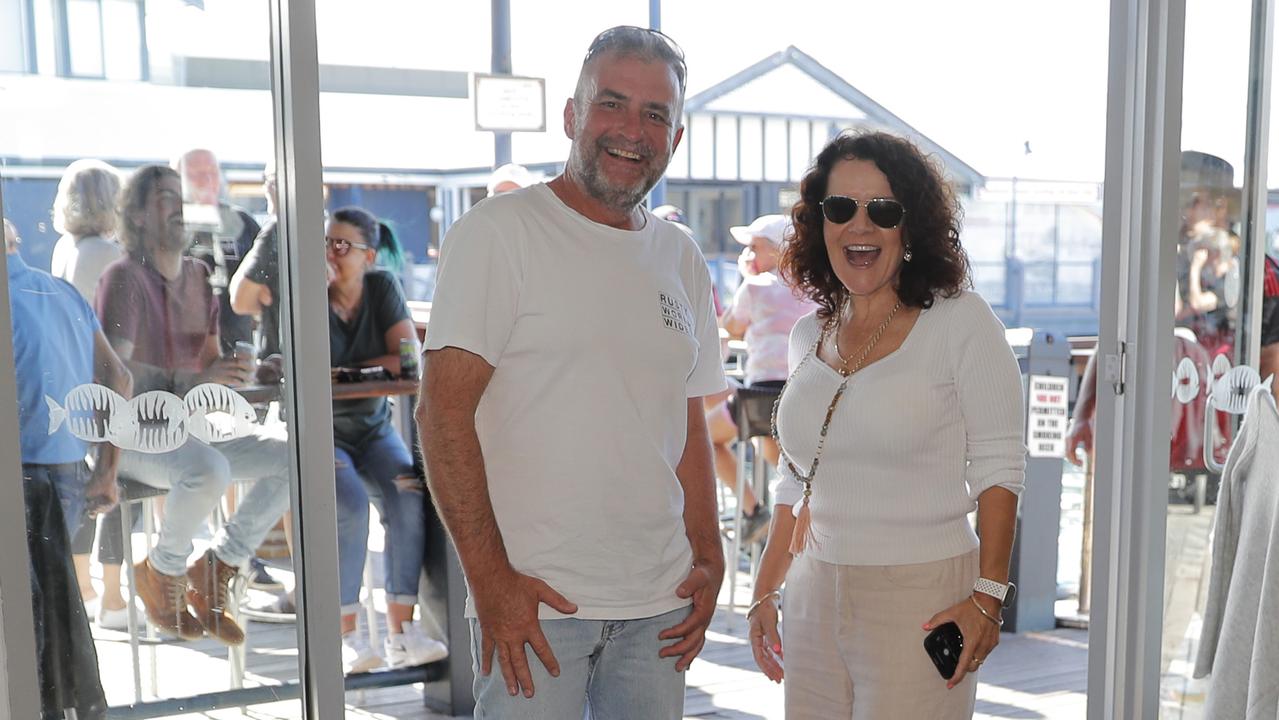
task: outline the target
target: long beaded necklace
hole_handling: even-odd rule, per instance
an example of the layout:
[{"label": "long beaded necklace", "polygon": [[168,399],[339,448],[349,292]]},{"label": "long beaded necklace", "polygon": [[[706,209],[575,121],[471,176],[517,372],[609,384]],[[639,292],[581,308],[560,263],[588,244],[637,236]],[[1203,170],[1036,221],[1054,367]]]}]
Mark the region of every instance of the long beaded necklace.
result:
[{"label": "long beaded necklace", "polygon": [[812,494],[812,483],[818,468],[832,419],[837,406],[854,374],[859,371],[901,307],[899,300],[874,332],[850,370],[847,358],[839,351],[837,333],[835,337],[835,351],[841,362],[839,373],[843,378],[826,411],[814,457],[808,473],[803,473],[794,463],[783,447],[778,434],[777,418],[781,400],[790,384],[810,359],[816,356],[820,347],[838,328],[838,319],[829,322],[787,380],[773,405],[771,417],[771,434],[788,469],[804,486],[801,505],[796,515],[796,522],[790,545],[791,555],[800,555],[809,543],[816,545],[811,523],[810,499]]}]

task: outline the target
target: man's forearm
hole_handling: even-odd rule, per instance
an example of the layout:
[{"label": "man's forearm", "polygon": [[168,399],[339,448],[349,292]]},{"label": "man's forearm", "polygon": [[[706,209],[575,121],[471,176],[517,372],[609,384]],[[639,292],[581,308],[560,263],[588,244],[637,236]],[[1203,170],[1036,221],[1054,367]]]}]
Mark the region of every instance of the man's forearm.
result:
[{"label": "man's forearm", "polygon": [[[687,536],[696,562],[712,561],[717,560],[722,563],[722,547],[718,530],[718,517],[712,454],[708,436],[705,429],[704,414],[701,410],[702,399],[696,398],[690,406],[690,428],[684,453],[675,471],[684,492],[684,518]],[[700,414],[693,416],[693,408]]]},{"label": "man's forearm", "polygon": [[509,560],[489,497],[481,450],[473,418],[431,412],[420,426],[431,496],[456,548],[468,581],[474,585],[510,569]]}]

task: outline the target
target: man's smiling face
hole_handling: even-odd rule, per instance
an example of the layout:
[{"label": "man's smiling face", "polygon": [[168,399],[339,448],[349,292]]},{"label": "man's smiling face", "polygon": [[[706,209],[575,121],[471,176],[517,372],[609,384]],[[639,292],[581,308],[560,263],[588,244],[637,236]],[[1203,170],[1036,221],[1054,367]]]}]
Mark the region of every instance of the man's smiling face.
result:
[{"label": "man's smiling face", "polygon": [[574,141],[568,167],[594,199],[611,208],[626,211],[637,206],[662,176],[682,133],[679,116],[681,103],[680,91],[675,71],[665,62],[606,52],[590,61],[577,98],[569,101],[565,111],[565,130]]}]

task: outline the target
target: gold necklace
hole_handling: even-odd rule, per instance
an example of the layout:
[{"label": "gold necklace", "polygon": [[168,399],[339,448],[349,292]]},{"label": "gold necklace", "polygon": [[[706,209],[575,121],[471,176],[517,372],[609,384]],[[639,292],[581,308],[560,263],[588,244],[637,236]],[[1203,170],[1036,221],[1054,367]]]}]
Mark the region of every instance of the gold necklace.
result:
[{"label": "gold necklace", "polygon": [[837,335],[835,339],[835,351],[841,362],[840,374],[843,378],[826,411],[813,461],[807,474],[800,471],[782,445],[778,433],[777,418],[781,400],[790,384],[811,357],[816,356],[822,344],[838,327],[838,320],[828,324],[787,380],[774,403],[771,418],[771,434],[779,449],[781,460],[785,462],[789,471],[804,485],[802,504],[796,516],[796,522],[790,545],[790,552],[794,555],[801,555],[808,543],[816,540],[811,527],[810,500],[812,493],[812,483],[818,468],[830,425],[839,402],[846,390],[851,377],[862,368],[866,359],[891,323],[901,306],[899,300],[885,319],[874,332],[851,370],[847,366],[847,360],[839,353]]},{"label": "gold necklace", "polygon": [[854,367],[850,372],[848,368],[848,362],[851,355],[847,359],[839,349],[839,340],[838,323],[834,323],[833,334],[833,344],[835,353],[840,360],[841,366],[839,371],[841,375],[848,376],[856,372],[861,368],[875,346],[894,318],[901,306],[901,302],[897,301],[883,322],[879,325],[866,344]]}]

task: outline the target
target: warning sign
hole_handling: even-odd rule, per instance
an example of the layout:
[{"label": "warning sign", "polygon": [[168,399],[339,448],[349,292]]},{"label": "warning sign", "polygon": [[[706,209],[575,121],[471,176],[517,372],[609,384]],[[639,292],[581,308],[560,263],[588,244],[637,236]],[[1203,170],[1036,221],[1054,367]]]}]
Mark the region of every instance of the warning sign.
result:
[{"label": "warning sign", "polygon": [[1030,458],[1063,457],[1065,452],[1065,439],[1068,423],[1068,394],[1067,379],[1063,377],[1041,376],[1031,375],[1029,379],[1029,394],[1027,408],[1028,425],[1026,440]]}]

